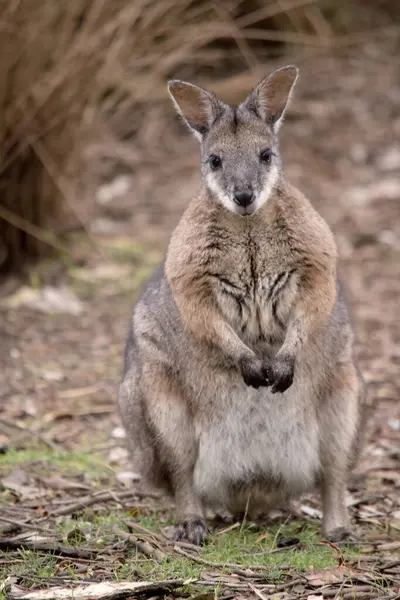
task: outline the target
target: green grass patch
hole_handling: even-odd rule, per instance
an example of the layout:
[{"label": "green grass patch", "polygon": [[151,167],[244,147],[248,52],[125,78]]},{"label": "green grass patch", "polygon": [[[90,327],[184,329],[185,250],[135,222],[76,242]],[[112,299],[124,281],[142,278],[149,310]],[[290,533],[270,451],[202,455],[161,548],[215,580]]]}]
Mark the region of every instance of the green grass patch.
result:
[{"label": "green grass patch", "polygon": [[16,449],[10,448],[4,455],[0,455],[0,475],[5,476],[14,469],[19,467],[28,472],[32,472],[32,468],[35,474],[48,476],[54,474],[60,475],[64,477],[81,475],[82,473],[94,482],[114,479],[114,470],[104,461],[90,453],[70,451],[61,449],[59,450],[54,450],[39,444],[28,449]]},{"label": "green grass patch", "polygon": [[[255,529],[251,526],[245,526],[217,535],[211,533],[206,544],[200,551],[199,557],[218,565],[218,571],[230,573],[230,567],[223,568],[219,565],[233,563],[243,569],[250,568],[252,564],[265,568],[265,574],[269,581],[280,581],[287,571],[305,572],[311,567],[317,569],[337,565],[337,556],[334,550],[320,543],[319,525],[308,522],[294,522],[283,526],[274,525],[263,530]],[[132,519],[132,513],[138,523],[152,531],[159,532],[161,527],[173,524],[173,512],[151,512],[133,508],[129,514],[117,510],[98,513],[88,513],[78,520],[74,519],[65,520],[60,526],[59,532],[65,539],[74,537],[69,534],[77,529],[84,532],[88,545],[106,546],[115,540],[114,525],[124,528],[123,519]],[[212,566],[197,564],[188,558],[170,554],[162,564],[144,558],[133,549],[127,553],[126,560],[115,572],[115,577],[120,580],[124,578],[126,573],[136,571],[144,579],[158,580],[178,578],[199,578],[204,569],[213,570]],[[271,553],[282,538],[299,538],[299,545]],[[355,548],[345,547],[343,553],[345,560],[353,559],[359,554]],[[258,539],[267,532],[268,536],[262,540]]]},{"label": "green grass patch", "polygon": [[[111,553],[107,579],[117,581],[136,579],[150,580],[181,579],[200,579],[205,571],[219,572],[222,576],[233,572],[228,563],[236,564],[241,570],[256,565],[263,567],[262,575],[268,583],[284,582],[286,573],[306,572],[311,566],[315,569],[337,565],[337,554],[330,548],[319,544],[321,538],[318,531],[318,525],[307,522],[295,522],[281,526],[277,525],[256,530],[251,526],[246,525],[221,534],[211,533],[206,544],[199,552],[200,557],[219,566],[199,564],[188,558],[170,553],[161,564],[145,557],[133,548],[124,553],[123,561]],[[117,510],[96,510],[89,508],[76,518],[67,517],[59,521],[57,532],[65,543],[82,548],[89,547],[106,548],[114,544],[116,540],[114,525],[124,529],[123,519],[134,519],[143,526],[157,533],[160,528],[173,523],[173,512],[155,512],[133,507],[128,513]],[[11,565],[3,565],[0,570],[1,578],[12,575],[22,578],[23,586],[42,587],[57,574],[69,575],[70,580],[79,577],[75,572],[73,559],[58,558],[41,552],[20,551],[19,560]],[[300,546],[271,553],[281,538],[299,538]],[[342,551],[346,560],[354,559],[358,553],[354,549],[346,548]],[[187,591],[191,593],[203,591],[202,587],[195,583],[189,585]],[[268,532],[267,536],[260,540],[261,536]]]},{"label": "green grass patch", "polygon": [[103,246],[108,252],[113,261],[123,264],[133,264],[144,263],[148,265],[156,265],[161,259],[161,253],[145,245],[133,241],[132,239],[123,237],[115,237],[106,241]]},{"label": "green grass patch", "polygon": [[128,239],[122,238],[117,238],[107,245],[107,249],[110,256],[114,261],[122,264],[142,262],[146,258],[147,250],[143,245],[134,242]]},{"label": "green grass patch", "polygon": [[[254,565],[265,567],[265,573],[269,581],[279,581],[288,570],[303,572],[312,566],[315,569],[338,565],[336,553],[330,548],[319,544],[321,537],[318,530],[318,526],[308,522],[295,522],[284,526],[273,526],[264,531],[245,526],[227,532],[220,535],[210,535],[207,543],[202,549],[200,554],[201,558],[219,564],[237,564],[242,570]],[[179,577],[180,578],[199,577],[203,569],[213,570],[211,566],[197,564],[184,557],[172,557],[160,565],[149,560],[138,568],[144,576],[156,579]],[[300,542],[299,547],[287,548],[271,553],[276,548],[279,538],[298,538]],[[355,550],[349,547],[342,550],[346,561],[353,558],[359,553]],[[147,517],[139,521],[147,527],[156,529],[153,517]],[[260,537],[268,530],[268,536],[259,542]],[[231,571],[229,567],[220,569],[227,574]]]},{"label": "green grass patch", "polygon": [[[4,564],[0,564],[0,581],[4,581],[7,577],[17,577],[20,585],[27,588],[42,587],[46,586],[46,581],[57,575],[57,566],[60,560],[51,555],[34,551],[20,549],[14,556],[12,562]],[[4,592],[0,592],[0,600],[8,600]],[[73,573],[73,566],[71,566]]]}]

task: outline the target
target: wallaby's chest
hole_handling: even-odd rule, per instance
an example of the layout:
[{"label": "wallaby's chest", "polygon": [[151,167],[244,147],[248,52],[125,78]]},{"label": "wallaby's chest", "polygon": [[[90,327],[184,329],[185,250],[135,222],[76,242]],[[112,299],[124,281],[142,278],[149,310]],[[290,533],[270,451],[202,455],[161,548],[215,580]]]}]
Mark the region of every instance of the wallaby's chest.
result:
[{"label": "wallaby's chest", "polygon": [[296,295],[298,276],[296,267],[278,246],[271,244],[264,238],[259,244],[250,238],[242,243],[232,246],[223,258],[221,266],[221,274],[217,282],[217,295],[221,310],[235,329],[246,337],[253,339],[279,339],[285,330]]}]

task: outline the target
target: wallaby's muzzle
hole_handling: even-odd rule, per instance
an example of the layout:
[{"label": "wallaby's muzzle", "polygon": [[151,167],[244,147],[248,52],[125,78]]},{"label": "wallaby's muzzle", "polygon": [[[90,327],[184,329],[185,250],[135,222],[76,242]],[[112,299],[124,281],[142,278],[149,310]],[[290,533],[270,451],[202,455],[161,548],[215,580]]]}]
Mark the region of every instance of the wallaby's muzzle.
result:
[{"label": "wallaby's muzzle", "polygon": [[249,206],[254,200],[254,195],[252,191],[250,190],[239,190],[235,192],[234,196],[234,200],[236,204],[244,208]]}]

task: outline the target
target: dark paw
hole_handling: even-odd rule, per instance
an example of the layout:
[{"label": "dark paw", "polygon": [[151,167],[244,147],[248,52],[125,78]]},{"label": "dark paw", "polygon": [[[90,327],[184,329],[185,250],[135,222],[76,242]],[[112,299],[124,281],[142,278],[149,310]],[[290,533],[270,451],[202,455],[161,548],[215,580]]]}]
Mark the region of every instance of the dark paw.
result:
[{"label": "dark paw", "polygon": [[199,546],[203,544],[206,538],[206,526],[205,522],[202,518],[193,516],[177,524],[174,534],[173,538],[177,541],[187,541],[191,543]]},{"label": "dark paw", "polygon": [[262,386],[267,386],[271,384],[267,378],[267,370],[262,360],[257,358],[250,359],[246,358],[241,360],[239,366],[243,379],[246,385],[257,389]]},{"label": "dark paw", "polygon": [[292,357],[278,357],[265,368],[265,369],[272,393],[283,393],[292,385],[294,376],[294,366],[295,362]]},{"label": "dark paw", "polygon": [[359,541],[352,531],[346,527],[339,527],[332,530],[326,535],[326,539],[331,542],[338,545],[357,545]]}]

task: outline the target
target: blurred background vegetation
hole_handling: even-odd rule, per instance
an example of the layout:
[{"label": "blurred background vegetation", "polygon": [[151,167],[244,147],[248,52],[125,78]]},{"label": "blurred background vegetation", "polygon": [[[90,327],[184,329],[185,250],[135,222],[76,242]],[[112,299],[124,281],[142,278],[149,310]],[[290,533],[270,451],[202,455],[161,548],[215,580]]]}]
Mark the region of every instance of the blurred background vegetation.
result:
[{"label": "blurred background vegetation", "polygon": [[[52,249],[63,254],[68,232],[81,228],[91,235],[99,188],[122,174],[130,175],[130,210],[153,210],[161,220],[169,214],[162,199],[147,200],[152,188],[193,167],[193,159],[183,149],[187,139],[174,116],[166,91],[168,77],[186,78],[211,87],[227,101],[239,101],[253,84],[271,68],[293,61],[301,67],[316,59],[354,50],[362,55],[370,43],[393,40],[388,52],[398,50],[400,3],[396,0],[115,0],[1,0],[0,7],[0,271],[3,275],[24,267],[30,259]],[[337,76],[326,62],[326,70],[311,71],[307,86],[324,76],[328,79]],[[108,202],[107,188],[102,188],[98,201],[104,205]],[[104,219],[96,225],[104,229]],[[123,219],[134,217],[124,212]]]}]

